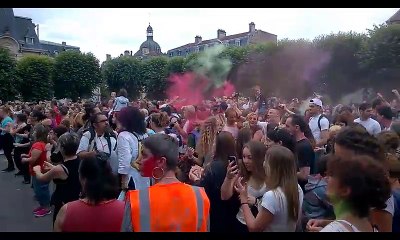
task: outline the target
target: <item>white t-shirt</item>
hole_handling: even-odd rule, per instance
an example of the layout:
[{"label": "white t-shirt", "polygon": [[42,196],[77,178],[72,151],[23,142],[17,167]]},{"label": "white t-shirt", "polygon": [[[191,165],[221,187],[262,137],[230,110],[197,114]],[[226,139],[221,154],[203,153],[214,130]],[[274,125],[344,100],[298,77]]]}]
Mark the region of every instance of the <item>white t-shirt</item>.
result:
[{"label": "white t-shirt", "polygon": [[321,114],[318,115],[310,118],[309,122],[309,126],[311,130],[314,137],[314,138],[317,142],[321,140],[321,131],[328,130],[329,128],[329,120],[325,117],[321,118],[320,122],[321,130],[320,129],[318,125],[318,121],[321,115]]},{"label": "white t-shirt", "polygon": [[361,120],[362,119],[358,118],[354,120],[355,123],[359,123],[360,124],[364,127],[365,127],[369,134],[373,135],[375,136],[381,132],[381,127],[379,123],[375,120],[371,118],[369,118],[365,121],[361,121]]},{"label": "white t-shirt", "polygon": [[[351,224],[347,221],[343,220],[336,220],[332,222],[331,222],[320,231],[321,232],[360,232],[355,226]],[[351,231],[350,230],[351,228]]]},{"label": "white t-shirt", "polygon": [[106,153],[111,155],[110,156],[109,161],[110,161],[110,165],[114,174],[118,174],[118,159],[116,151],[115,152],[117,140],[113,137],[110,138],[111,144],[111,154],[108,144],[107,140],[104,136],[104,135],[100,137],[96,136],[94,138],[92,142],[89,147],[89,141],[91,137],[91,132],[87,131],[83,133],[77,152],[77,154],[84,151],[93,151],[94,149],[94,144],[96,144],[96,147],[97,151]]},{"label": "white t-shirt", "polygon": [[[276,188],[278,189],[268,191],[263,195],[261,206],[267,210],[274,215],[272,221],[268,227],[263,232],[295,232],[296,228],[297,221],[294,221],[288,218],[288,207],[286,197],[280,187]],[[300,217],[302,206],[304,194],[301,188],[298,184],[299,200],[299,215]]]},{"label": "white t-shirt", "polygon": [[[117,140],[118,144],[117,145],[118,167],[118,173],[131,176],[129,177],[133,179],[135,186],[136,190],[146,188],[150,186],[150,179],[146,177],[142,177],[136,169],[131,166],[131,162],[133,159],[137,159],[138,155],[138,139],[131,133],[127,131],[124,131],[119,133]],[[146,134],[137,136],[142,140],[149,136]]]},{"label": "white t-shirt", "polygon": [[[267,190],[265,183],[264,183],[262,187],[258,190],[255,189],[249,185],[247,190],[248,194],[248,196],[252,196],[256,198],[264,197],[263,196]],[[236,216],[237,220],[243,224],[246,225],[242,208],[239,208],[239,211]],[[260,203],[262,202],[258,201],[257,209],[258,208],[259,210],[261,206]]]}]

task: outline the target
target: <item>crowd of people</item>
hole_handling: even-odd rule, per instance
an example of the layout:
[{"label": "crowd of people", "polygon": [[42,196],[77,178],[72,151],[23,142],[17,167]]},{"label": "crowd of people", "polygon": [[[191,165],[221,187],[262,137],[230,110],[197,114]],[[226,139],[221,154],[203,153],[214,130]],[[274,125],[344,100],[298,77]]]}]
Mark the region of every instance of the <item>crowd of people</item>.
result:
[{"label": "crowd of people", "polygon": [[[35,217],[44,217],[52,214],[54,231],[65,232],[207,232],[303,232],[400,232],[400,123],[397,118],[399,93],[393,89],[396,98],[389,102],[379,94],[375,100],[349,106],[340,104],[333,108],[323,105],[324,98],[320,96],[301,101],[295,98],[289,101],[275,97],[265,98],[260,87],[256,86],[252,97],[244,97],[239,94],[206,100],[199,104],[180,107],[187,99],[176,98],[164,101],[129,100],[126,90],[111,94],[110,99],[101,103],[58,101],[31,103],[9,103],[1,106],[0,146],[8,163],[3,172],[23,177],[22,184],[31,184],[38,207],[32,211]],[[51,194],[49,184],[54,184],[55,190]]]}]

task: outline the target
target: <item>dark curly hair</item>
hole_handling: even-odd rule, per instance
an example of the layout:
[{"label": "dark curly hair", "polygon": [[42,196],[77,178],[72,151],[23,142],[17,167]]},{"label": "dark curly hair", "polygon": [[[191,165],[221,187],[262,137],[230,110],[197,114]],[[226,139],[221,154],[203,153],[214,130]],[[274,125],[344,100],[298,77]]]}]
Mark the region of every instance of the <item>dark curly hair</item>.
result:
[{"label": "dark curly hair", "polygon": [[371,208],[383,209],[386,208],[386,202],[391,194],[391,190],[389,181],[386,175],[386,171],[382,165],[370,157],[365,155],[362,155],[351,158],[346,158],[346,159],[333,156],[328,160],[328,176],[332,177],[338,180],[340,186],[350,188],[350,192],[345,201],[351,208],[354,214],[361,218],[368,217]]},{"label": "dark curly hair", "polygon": [[395,132],[391,131],[382,131],[384,132],[380,132],[377,136],[377,139],[379,143],[383,148],[386,154],[387,153],[395,153],[396,151],[399,147],[400,143],[400,139],[398,135]]},{"label": "dark curly hair", "polygon": [[146,133],[146,126],[145,119],[144,115],[140,112],[139,108],[129,106],[124,108],[120,111],[118,115],[116,115],[117,119],[122,126],[124,130],[125,130],[132,133],[136,133],[141,135]]},{"label": "dark curly hair", "polygon": [[281,141],[281,145],[287,148],[293,152],[294,154],[295,150],[295,145],[296,143],[294,138],[290,133],[289,131],[283,128],[275,127],[275,128],[267,132],[267,137],[271,140],[276,143],[280,143]]},{"label": "dark curly hair", "polygon": [[341,129],[337,135],[335,139],[335,143],[340,146],[347,149],[353,151],[357,155],[367,155],[379,161],[383,162],[385,158],[384,151],[382,147],[378,142],[378,141],[375,137],[370,135],[364,128],[356,125],[354,126],[348,126]]}]

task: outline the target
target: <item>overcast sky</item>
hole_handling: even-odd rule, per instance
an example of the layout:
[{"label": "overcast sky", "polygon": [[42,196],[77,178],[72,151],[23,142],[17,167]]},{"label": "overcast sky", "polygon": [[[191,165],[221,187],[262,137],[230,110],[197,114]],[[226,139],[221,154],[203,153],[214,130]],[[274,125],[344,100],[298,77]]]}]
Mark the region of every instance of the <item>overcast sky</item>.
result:
[{"label": "overcast sky", "polygon": [[69,45],[79,46],[83,52],[92,52],[103,62],[108,52],[113,58],[128,50],[136,52],[142,42],[146,40],[146,29],[150,21],[154,31],[154,40],[160,44],[162,52],[166,52],[171,49],[194,41],[196,35],[202,36],[203,40],[215,38],[217,34],[217,29],[224,29],[228,35],[249,31],[249,22],[254,22],[257,29],[276,34],[278,39],[287,38],[293,39],[302,38],[312,39],[321,34],[336,33],[340,31],[349,31],[364,32],[368,28],[372,28],[373,24],[381,24],[393,15],[399,8],[328,9],[276,9],[272,8],[262,9],[239,8],[227,9],[218,8],[214,9],[186,9],[182,8],[152,9],[139,8],[133,9],[120,9],[116,8],[104,9],[87,8],[83,9],[66,9],[14,8],[14,14],[18,16],[31,17],[34,23],[40,25],[40,39],[60,43],[64,40]]}]

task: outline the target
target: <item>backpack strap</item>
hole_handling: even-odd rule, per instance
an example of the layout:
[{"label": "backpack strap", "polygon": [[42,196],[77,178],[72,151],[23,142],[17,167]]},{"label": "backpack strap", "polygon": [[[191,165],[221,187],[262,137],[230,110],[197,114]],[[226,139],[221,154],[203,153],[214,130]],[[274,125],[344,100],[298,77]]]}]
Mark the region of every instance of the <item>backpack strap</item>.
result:
[{"label": "backpack strap", "polygon": [[320,131],[322,131],[321,122],[322,118],[324,118],[324,116],[325,115],[321,114],[318,120],[318,127]]}]

